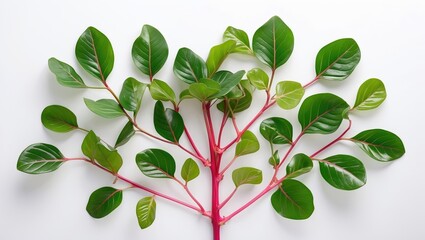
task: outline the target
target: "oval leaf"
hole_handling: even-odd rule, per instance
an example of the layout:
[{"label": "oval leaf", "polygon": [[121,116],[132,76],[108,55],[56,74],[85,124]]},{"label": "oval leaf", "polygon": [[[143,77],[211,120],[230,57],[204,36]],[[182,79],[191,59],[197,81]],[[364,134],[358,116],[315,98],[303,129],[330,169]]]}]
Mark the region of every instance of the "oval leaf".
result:
[{"label": "oval leaf", "polygon": [[83,154],[92,160],[96,159],[95,158],[96,153],[98,150],[98,143],[100,142],[100,138],[92,131],[89,131],[89,132],[85,137],[82,143],[81,149],[82,149]]},{"label": "oval leaf", "polygon": [[235,73],[234,74],[228,71],[221,71],[216,73],[212,79],[219,83],[220,87],[220,91],[216,94],[215,93],[214,98],[219,98],[224,96],[227,94],[239,84],[242,78],[245,73],[246,72],[242,70]]},{"label": "oval leaf", "polygon": [[194,179],[198,176],[199,176],[200,172],[199,166],[196,163],[192,158],[188,158],[185,162],[182,167],[181,172],[182,179],[183,179],[187,182],[188,182]]},{"label": "oval leaf", "polygon": [[84,101],[87,107],[94,113],[102,117],[107,118],[114,118],[119,117],[125,115],[123,111],[115,100],[109,99],[101,99],[96,101],[85,98],[84,97]]},{"label": "oval leaf", "polygon": [[358,91],[355,103],[353,107],[353,109],[360,110],[368,110],[376,108],[383,103],[386,98],[386,92],[385,87],[382,81],[378,79],[374,78],[373,78],[364,82],[360,87]]},{"label": "oval leaf", "polygon": [[132,122],[129,121],[124,127],[120,133],[117,139],[115,144],[115,148],[119,147],[127,143],[135,133],[134,127]]},{"label": "oval leaf", "polygon": [[294,178],[303,174],[310,172],[313,167],[313,163],[311,159],[311,158],[304,154],[300,153],[295,155],[289,163],[286,168],[286,172],[287,178]]},{"label": "oval leaf", "polygon": [[256,89],[260,90],[264,90],[268,88],[269,81],[269,77],[268,76],[262,69],[258,68],[255,68],[247,72],[247,77],[250,82]]},{"label": "oval leaf", "polygon": [[236,187],[237,188],[242,185],[247,184],[260,184],[262,181],[262,171],[258,169],[250,167],[244,167],[236,169],[232,172],[232,178],[234,183]]},{"label": "oval leaf", "polygon": [[91,194],[89,200],[87,204],[86,209],[90,216],[94,218],[102,218],[108,215],[120,205],[122,201],[122,190],[117,189],[110,187],[103,187],[98,189]]},{"label": "oval leaf", "polygon": [[235,156],[240,156],[248,154],[253,153],[259,150],[260,146],[257,138],[253,132],[252,134],[252,132],[248,130],[243,133],[241,137],[241,141],[237,143],[235,152]]},{"label": "oval leaf", "polygon": [[136,155],[136,163],[143,174],[149,177],[156,178],[174,178],[174,175],[176,166],[174,158],[167,152],[163,150],[159,149],[146,149]]},{"label": "oval leaf", "polygon": [[279,165],[280,161],[280,158],[278,154],[278,150],[277,149],[269,159],[268,161],[270,165],[274,167],[274,168]]},{"label": "oval leaf", "polygon": [[156,79],[155,78],[149,86],[149,88],[152,98],[156,100],[176,102],[176,98],[175,94],[173,90],[166,82]]},{"label": "oval leaf", "polygon": [[[250,90],[242,85],[243,94],[242,97],[237,98],[233,99],[226,99],[223,101],[217,104],[218,109],[229,117],[231,117],[236,113],[241,112],[249,108],[252,102],[252,94]],[[247,80],[242,80],[241,83],[245,81]]]},{"label": "oval leaf", "polygon": [[122,166],[123,162],[122,158],[118,152],[117,150],[111,150],[106,147],[102,144],[101,143],[97,143],[94,150],[94,159],[102,166],[109,170],[113,173],[118,173],[119,170]]},{"label": "oval leaf", "polygon": [[178,52],[176,56],[173,68],[174,74],[181,80],[189,84],[197,82],[202,78],[206,78],[208,76],[208,72],[207,67],[205,61],[191,50],[187,48],[181,48]]},{"label": "oval leaf", "polygon": [[138,111],[139,111],[144,93],[146,88],[146,84],[142,83],[135,79],[131,77],[129,77],[124,81],[122,89],[119,96],[120,101],[122,105],[126,110],[134,112],[137,116]]},{"label": "oval leaf", "polygon": [[51,72],[56,75],[57,82],[63,86],[74,88],[85,88],[87,87],[82,79],[76,72],[73,67],[63,62],[62,62],[55,58],[50,58],[48,61],[48,65]]},{"label": "oval leaf", "polygon": [[49,144],[43,143],[37,143],[29,146],[21,153],[18,159],[17,165],[17,169],[20,171],[31,174],[39,174],[46,173],[54,171],[60,167],[66,160],[60,151],[54,146]]},{"label": "oval leaf", "polygon": [[302,98],[304,94],[305,90],[300,83],[292,81],[281,81],[283,82],[279,82],[276,86],[276,94],[275,98],[278,105],[280,107],[283,109],[288,110],[295,108],[298,105]]},{"label": "oval leaf", "polygon": [[177,112],[169,108],[165,109],[161,101],[157,101],[155,105],[154,112],[154,124],[155,128],[159,135],[170,141],[177,143],[182,135],[184,130],[184,123],[181,115]]},{"label": "oval leaf", "polygon": [[272,117],[262,121],[260,125],[260,132],[264,138],[268,141],[273,144],[292,144],[293,130],[291,123],[287,120],[283,118],[277,117]]},{"label": "oval leaf", "polygon": [[62,132],[62,133],[71,131],[79,128],[78,126],[77,119],[75,115],[72,111],[65,107],[58,105],[50,105],[43,110],[41,115],[41,119],[43,126],[50,130],[57,132]]},{"label": "oval leaf", "polygon": [[215,95],[219,93],[220,91],[220,85],[216,81],[209,79],[201,79],[199,83],[194,83],[189,86],[189,91],[192,96],[196,98],[200,101],[203,102],[211,99],[215,97]]},{"label": "oval leaf", "polygon": [[232,40],[228,40],[221,44],[212,47],[207,58],[206,63],[209,77],[212,77],[213,75],[219,68],[223,62],[231,52],[236,45],[236,42]]},{"label": "oval leaf", "polygon": [[139,226],[140,226],[142,230],[150,226],[154,222],[156,214],[156,204],[155,200],[153,196],[149,197],[146,197],[138,201],[136,208],[136,213],[138,220]]},{"label": "oval leaf", "polygon": [[253,53],[250,47],[249,39],[247,34],[245,31],[229,26],[225,31],[223,35],[223,41],[233,40],[236,44],[231,51],[231,53],[240,53],[244,54],[253,55]]}]

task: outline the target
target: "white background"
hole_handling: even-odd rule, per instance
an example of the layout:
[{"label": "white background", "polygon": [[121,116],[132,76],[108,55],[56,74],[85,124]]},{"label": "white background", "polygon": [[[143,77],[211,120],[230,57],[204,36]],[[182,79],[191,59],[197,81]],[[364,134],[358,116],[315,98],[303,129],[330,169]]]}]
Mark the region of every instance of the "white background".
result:
[{"label": "white background", "polygon": [[[316,210],[310,219],[303,221],[294,221],[281,218],[270,206],[269,194],[222,228],[222,239],[291,239],[308,240],[365,239],[408,240],[425,239],[424,216],[425,183],[423,141],[425,47],[425,3],[419,0],[345,1],[338,0],[306,1],[241,0],[191,1],[93,1],[81,0],[67,1],[43,0],[37,1],[21,0],[9,1],[1,0],[0,5],[0,65],[1,97],[0,151],[2,155],[0,174],[2,186],[0,205],[0,239],[11,240],[34,239],[104,239],[184,239],[188,240],[211,239],[211,232],[208,220],[191,211],[157,197],[157,221],[147,230],[139,230],[135,214],[135,204],[145,193],[135,190],[125,191],[122,205],[108,217],[95,221],[84,211],[87,200],[92,190],[112,184],[113,178],[83,163],[67,163],[54,173],[36,176],[26,175],[16,170],[16,161],[21,151],[27,146],[36,142],[54,143],[68,157],[82,156],[79,149],[84,133],[57,134],[43,128],[40,122],[40,114],[45,105],[56,104],[67,106],[77,114],[80,126],[93,129],[106,140],[113,143],[125,120],[103,120],[88,111],[82,100],[83,96],[95,99],[109,96],[102,91],[69,89],[59,86],[47,66],[47,58],[54,56],[73,65],[89,84],[97,84],[76,63],[74,52],[75,43],[81,33],[91,24],[106,34],[112,42],[115,53],[115,67],[107,82],[118,92],[124,79],[130,76],[146,81],[133,65],[130,54],[131,46],[144,24],[151,24],[160,30],[167,39],[170,51],[168,61],[157,77],[168,82],[178,90],[185,86],[172,75],[172,63],[179,47],[189,47],[205,58],[211,46],[220,43],[222,32],[229,25],[246,30],[251,38],[257,28],[274,15],[279,15],[293,31],[295,36],[295,48],[291,58],[277,74],[277,81],[288,79],[306,83],[314,77],[314,61],[317,51],[326,44],[339,38],[354,37],[362,49],[362,60],[350,78],[340,83],[320,83],[307,90],[307,95],[324,91],[334,92],[353,104],[358,86],[367,78],[378,77],[385,82],[388,94],[386,102],[377,110],[354,115],[350,137],[364,129],[383,128],[395,132],[404,140],[407,152],[403,158],[390,164],[376,163],[349,143],[342,143],[320,155],[324,157],[338,153],[354,154],[362,159],[368,171],[368,182],[363,188],[351,192],[335,190],[322,180],[317,168],[310,174],[300,179],[314,192]],[[138,135],[120,151],[125,159],[122,174],[147,185],[155,187],[189,201],[177,185],[166,180],[150,181],[137,170],[134,161],[135,154],[148,147],[158,146],[159,143]],[[205,136],[197,102],[188,102],[182,106],[186,123],[205,153],[206,149]],[[239,159],[235,166],[254,166],[262,168],[267,182],[271,171],[266,162],[269,150],[265,142],[261,140],[264,147],[258,153]],[[204,204],[209,208],[209,173],[204,169],[201,177],[189,185]],[[261,190],[261,186],[253,187],[247,186],[237,193],[235,198],[223,212],[228,213]],[[335,135],[322,137],[310,136],[303,138],[304,144],[294,151],[312,153]],[[233,70],[262,66],[258,61],[235,55],[222,67]],[[152,129],[151,116],[153,102],[145,97],[141,121],[147,129]],[[296,118],[297,111],[283,111],[275,107],[267,115],[285,116],[294,123],[295,135],[300,130]],[[264,96],[257,92],[253,109],[240,116],[242,126],[261,104]],[[176,148],[166,147],[174,154],[179,168],[187,156]],[[223,184],[223,196],[227,195],[232,185],[229,176]],[[258,134],[258,123],[251,129]]]}]

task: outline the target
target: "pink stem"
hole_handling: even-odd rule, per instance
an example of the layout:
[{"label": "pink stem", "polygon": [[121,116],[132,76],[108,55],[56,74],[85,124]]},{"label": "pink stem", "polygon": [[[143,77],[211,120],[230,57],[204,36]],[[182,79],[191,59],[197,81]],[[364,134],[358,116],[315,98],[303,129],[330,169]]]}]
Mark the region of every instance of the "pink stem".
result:
[{"label": "pink stem", "polygon": [[311,155],[310,158],[313,158],[319,154],[323,151],[325,150],[339,141],[342,140],[342,139],[346,133],[350,130],[352,123],[351,119],[349,119],[349,123],[347,128],[345,129],[343,133],[331,142],[326,145]]}]

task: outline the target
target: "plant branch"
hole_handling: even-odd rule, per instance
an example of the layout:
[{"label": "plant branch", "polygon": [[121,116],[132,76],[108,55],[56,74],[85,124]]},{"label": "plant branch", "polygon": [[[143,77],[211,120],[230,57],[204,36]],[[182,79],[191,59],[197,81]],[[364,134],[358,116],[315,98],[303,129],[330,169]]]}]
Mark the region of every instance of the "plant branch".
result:
[{"label": "plant branch", "polygon": [[352,123],[351,119],[347,120],[349,121],[347,128],[335,139],[331,142],[326,145],[311,155],[310,158],[313,158],[319,154],[323,151],[325,150],[339,141],[342,140],[346,133],[350,130]]},{"label": "plant branch", "polygon": [[223,207],[229,202],[236,192],[238,188],[235,188],[223,202],[219,205],[219,209],[221,209]]}]

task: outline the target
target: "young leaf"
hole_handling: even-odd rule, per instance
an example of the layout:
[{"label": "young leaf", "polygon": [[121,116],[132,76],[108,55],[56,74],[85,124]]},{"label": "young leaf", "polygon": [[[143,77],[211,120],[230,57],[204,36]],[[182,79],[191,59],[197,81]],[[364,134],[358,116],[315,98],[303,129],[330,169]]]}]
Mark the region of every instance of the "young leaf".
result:
[{"label": "young leaf", "polygon": [[248,130],[241,136],[241,140],[236,146],[235,156],[240,156],[248,154],[253,153],[259,150],[260,146],[257,138],[254,133]]},{"label": "young leaf", "polygon": [[317,78],[329,80],[344,80],[352,73],[359,62],[361,57],[361,55],[359,47],[355,40],[350,38],[346,38],[344,39],[340,39],[330,43],[322,48],[318,53],[316,57],[316,61],[315,65]]},{"label": "young leaf", "polygon": [[277,117],[272,117],[262,121],[260,125],[260,132],[264,138],[268,141],[273,144],[292,144],[293,130],[291,123],[287,120],[283,118]]},{"label": "young leaf", "polygon": [[278,16],[274,16],[258,29],[255,33],[253,37],[253,50],[258,59],[269,66],[273,71],[285,63],[289,58],[293,50],[294,44],[294,38],[293,34],[291,30]]},{"label": "young leaf", "polygon": [[37,143],[29,146],[25,149],[23,151],[18,158],[17,167],[18,170],[29,174],[39,174],[46,173],[54,171],[60,167],[64,162],[66,160],[60,151],[54,146],[49,144],[43,143]]},{"label": "young leaf", "polygon": [[234,48],[231,51],[231,53],[240,53],[244,54],[253,55],[253,53],[250,47],[249,39],[247,34],[245,31],[229,26],[225,31],[223,35],[223,41],[233,40],[236,44]]},{"label": "young leaf", "polygon": [[404,145],[400,138],[395,134],[385,130],[379,129],[370,129],[372,130],[367,130],[360,133],[348,140],[353,141],[357,145],[368,155],[374,159],[380,161],[386,162],[395,160],[399,158],[404,155],[405,151]]},{"label": "young leaf", "polygon": [[90,216],[94,218],[102,218],[108,215],[120,205],[122,201],[122,190],[117,189],[110,187],[103,187],[98,189],[91,194],[89,200],[87,204],[86,209]]},{"label": "young leaf", "polygon": [[386,98],[386,92],[385,87],[382,81],[378,79],[374,78],[373,78],[364,82],[360,87],[358,91],[355,103],[353,107],[353,109],[360,110],[368,110],[376,108],[382,104]]},{"label": "young leaf", "polygon": [[167,59],[168,55],[168,46],[166,41],[162,34],[155,28],[149,25],[144,25],[140,35],[135,41],[132,48],[132,57],[135,64],[140,71],[147,75],[151,78],[160,70],[165,63]]},{"label": "young leaf", "polygon": [[85,88],[87,87],[82,79],[71,66],[63,62],[62,62],[55,58],[50,58],[48,61],[48,65],[51,72],[56,75],[57,82],[63,86],[74,88]]},{"label": "young leaf", "polygon": [[129,121],[124,127],[120,133],[116,141],[114,149],[115,148],[119,147],[127,143],[135,133],[134,127],[132,122]]},{"label": "young leaf", "polygon": [[286,168],[286,172],[287,178],[294,178],[303,174],[310,172],[313,167],[313,163],[311,159],[307,155],[300,153],[295,155],[289,163]]},{"label": "young leaf", "polygon": [[227,94],[239,84],[242,78],[245,73],[246,72],[242,70],[235,73],[234,74],[228,71],[220,71],[215,74],[212,79],[219,83],[220,87],[220,91],[216,94],[215,93],[214,98],[219,98],[224,96]]},{"label": "young leaf", "polygon": [[84,101],[87,107],[94,113],[102,117],[107,118],[114,118],[119,117],[125,115],[123,111],[115,100],[109,99],[102,99],[95,101],[90,99],[84,98]]},{"label": "young leaf", "polygon": [[192,96],[196,98],[200,101],[203,102],[211,99],[215,97],[215,95],[219,93],[221,89],[219,83],[213,80],[209,79],[201,79],[199,83],[194,83],[189,86],[189,91]]},{"label": "young leaf", "polygon": [[97,152],[98,150],[98,143],[100,142],[100,138],[92,131],[90,131],[86,136],[84,139],[81,147],[83,154],[92,160],[94,160]]},{"label": "young leaf", "polygon": [[182,179],[188,182],[196,178],[200,174],[200,170],[197,164],[192,158],[188,158],[184,163],[182,167],[181,172]]},{"label": "young leaf", "polygon": [[155,104],[154,113],[154,124],[155,128],[159,135],[170,141],[177,143],[183,133],[184,129],[184,123],[182,118],[180,114],[172,109],[165,109],[163,104],[160,100]]},{"label": "young leaf", "polygon": [[102,144],[101,143],[97,143],[96,149],[94,155],[95,160],[102,166],[109,170],[113,173],[118,173],[119,170],[122,166],[123,162],[122,158],[118,152],[117,150],[110,150]]},{"label": "young leaf", "polygon": [[186,89],[182,91],[179,95],[179,100],[180,102],[186,99],[192,99],[194,98],[190,93],[189,89]]},{"label": "young leaf", "polygon": [[201,78],[205,78],[208,76],[208,72],[207,67],[205,61],[191,50],[187,48],[181,48],[178,52],[176,56],[173,68],[174,74],[181,80],[189,84],[196,83],[194,82],[199,82]]},{"label": "young leaf", "polygon": [[247,72],[247,77],[250,82],[256,89],[260,90],[264,90],[268,88],[269,83],[269,79],[268,75],[261,69],[259,68],[255,68]]},{"label": "young leaf", "polygon": [[277,149],[269,159],[269,161],[268,161],[270,165],[274,167],[278,166],[280,162],[280,158],[278,154],[278,150]]},{"label": "young leaf", "polygon": [[247,184],[260,184],[262,181],[262,171],[258,169],[250,167],[243,167],[241,168],[235,169],[232,173],[232,179],[236,187],[237,188],[242,185]]},{"label": "young leaf", "polygon": [[138,111],[139,111],[144,93],[146,88],[146,84],[142,83],[135,79],[131,77],[129,77],[124,81],[122,89],[119,96],[120,101],[122,105],[126,110],[134,112],[137,116]]},{"label": "young leaf", "polygon": [[294,108],[298,105],[302,98],[304,94],[305,90],[300,83],[292,81],[280,81],[276,86],[276,96],[275,96],[278,106],[282,108],[282,109],[289,110]]},{"label": "young leaf", "polygon": [[280,215],[286,218],[297,220],[301,220],[309,218],[312,214],[314,210],[313,197],[311,192],[305,185],[298,181],[293,179],[285,179],[276,191],[272,194],[271,201],[273,207],[276,212]]},{"label": "young leaf", "polygon": [[223,62],[231,52],[236,45],[236,42],[232,40],[228,40],[221,44],[212,47],[209,53],[206,63],[209,77],[212,77],[213,75],[219,68]]},{"label": "young leaf", "polygon": [[298,115],[298,119],[301,124],[302,130],[305,134],[328,134],[332,133],[336,131],[340,125],[343,119],[343,114],[349,106],[344,100],[335,95],[328,93],[322,93],[313,95],[305,99],[300,108]]},{"label": "young leaf", "polygon": [[176,102],[176,98],[175,94],[173,90],[166,82],[156,79],[154,79],[150,85],[149,88],[152,98],[156,100],[163,101],[170,101],[174,103]]},{"label": "young leaf", "polygon": [[63,133],[78,129],[78,125],[76,116],[72,111],[65,107],[58,105],[50,105],[43,110],[41,115],[41,119],[43,126],[50,130]]},{"label": "young leaf", "polygon": [[174,178],[174,175],[176,166],[174,158],[167,152],[163,150],[159,149],[146,149],[136,155],[136,163],[143,174],[149,177],[156,178]]},{"label": "young leaf", "polygon": [[143,229],[147,228],[148,227],[154,222],[156,214],[156,202],[153,196],[149,197],[146,197],[138,201],[136,208],[136,213],[138,220],[139,226]]},{"label": "young leaf", "polygon": [[75,52],[77,59],[80,64],[85,70],[96,78],[102,81],[106,81],[106,80],[113,68],[114,62],[114,54],[112,46],[108,38],[100,31],[93,27],[88,27],[85,31],[80,37],[77,42]]}]

